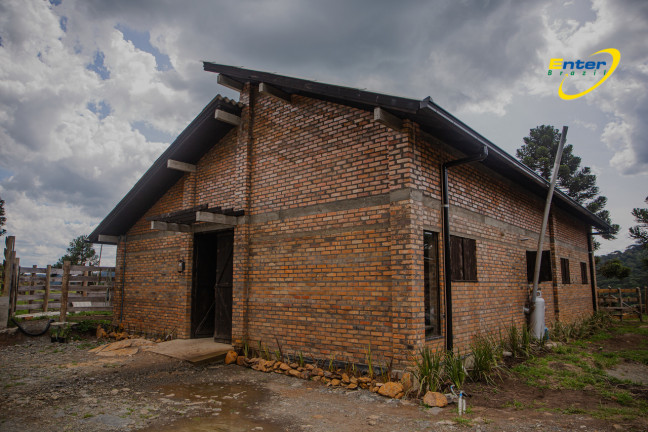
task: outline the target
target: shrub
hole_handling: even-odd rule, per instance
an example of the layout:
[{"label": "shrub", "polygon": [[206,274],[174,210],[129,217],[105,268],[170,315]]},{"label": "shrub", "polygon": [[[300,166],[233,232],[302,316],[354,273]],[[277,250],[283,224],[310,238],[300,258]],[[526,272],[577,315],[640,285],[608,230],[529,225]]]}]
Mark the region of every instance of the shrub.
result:
[{"label": "shrub", "polygon": [[443,364],[444,354],[441,352],[434,352],[428,347],[424,347],[419,350],[419,357],[415,358],[415,375],[420,384],[419,391],[419,395],[428,391],[439,391],[443,380]]}]

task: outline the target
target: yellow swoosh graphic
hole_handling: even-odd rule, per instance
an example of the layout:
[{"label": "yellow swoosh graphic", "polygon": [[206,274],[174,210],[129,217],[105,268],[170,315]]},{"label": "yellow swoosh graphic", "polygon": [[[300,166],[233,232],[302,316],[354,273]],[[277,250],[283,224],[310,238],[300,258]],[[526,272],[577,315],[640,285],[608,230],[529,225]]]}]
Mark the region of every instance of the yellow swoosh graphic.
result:
[{"label": "yellow swoosh graphic", "polygon": [[610,48],[601,50],[590,55],[590,57],[597,54],[603,53],[607,53],[611,55],[613,59],[612,65],[608,73],[601,78],[598,82],[591,87],[584,91],[576,94],[571,95],[564,93],[562,88],[564,82],[568,75],[565,76],[562,81],[559,88],[559,95],[561,99],[568,100],[573,100],[585,95],[593,90],[599,86],[604,82],[610,77],[617,67],[620,61],[620,52],[616,49]]}]

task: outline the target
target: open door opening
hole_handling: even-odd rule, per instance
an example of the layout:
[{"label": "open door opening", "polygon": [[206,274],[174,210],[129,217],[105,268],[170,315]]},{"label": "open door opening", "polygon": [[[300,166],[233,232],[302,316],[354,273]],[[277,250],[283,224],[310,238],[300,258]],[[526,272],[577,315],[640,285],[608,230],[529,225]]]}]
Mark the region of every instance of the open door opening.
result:
[{"label": "open door opening", "polygon": [[191,334],[192,338],[213,337],[217,341],[231,343],[232,315],[233,236],[233,230],[196,234],[194,240],[194,265],[192,299]]}]

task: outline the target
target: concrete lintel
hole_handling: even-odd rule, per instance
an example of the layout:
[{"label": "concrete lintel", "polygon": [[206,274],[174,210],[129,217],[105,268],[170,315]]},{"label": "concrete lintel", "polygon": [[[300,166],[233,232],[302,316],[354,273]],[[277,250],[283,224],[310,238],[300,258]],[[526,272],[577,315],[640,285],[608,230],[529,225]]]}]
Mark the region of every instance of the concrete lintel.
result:
[{"label": "concrete lintel", "polygon": [[151,230],[167,231],[180,232],[191,233],[192,229],[191,225],[183,224],[171,223],[159,221],[151,221]]},{"label": "concrete lintel", "polygon": [[195,173],[197,170],[196,165],[174,160],[172,159],[168,159],[167,162],[167,168],[184,172]]},{"label": "concrete lintel", "polygon": [[388,112],[380,107],[375,107],[374,112],[374,120],[392,129],[399,131],[402,129],[402,120],[394,115]]},{"label": "concrete lintel", "polygon": [[220,224],[225,225],[234,226],[238,224],[238,220],[236,216],[232,216],[207,212],[199,211],[196,214],[196,221],[201,222],[206,222]]},{"label": "concrete lintel", "polygon": [[103,235],[100,234],[98,237],[98,242],[106,244],[114,244],[116,245],[119,241],[119,236]]},{"label": "concrete lintel", "polygon": [[218,109],[216,110],[215,111],[215,119],[236,126],[240,125],[241,121],[240,117],[222,110]]},{"label": "concrete lintel", "polygon": [[193,226],[193,232],[196,233],[209,232],[223,230],[232,228],[231,225],[220,224],[214,223],[204,223],[202,224],[198,224]]},{"label": "concrete lintel", "polygon": [[291,98],[289,94],[277,88],[272,86],[265,83],[259,83],[259,93],[271,96],[285,101],[291,103]]},{"label": "concrete lintel", "polygon": [[221,85],[236,91],[241,92],[243,89],[243,84],[228,77],[224,75],[220,74],[219,74],[217,78],[217,83]]}]

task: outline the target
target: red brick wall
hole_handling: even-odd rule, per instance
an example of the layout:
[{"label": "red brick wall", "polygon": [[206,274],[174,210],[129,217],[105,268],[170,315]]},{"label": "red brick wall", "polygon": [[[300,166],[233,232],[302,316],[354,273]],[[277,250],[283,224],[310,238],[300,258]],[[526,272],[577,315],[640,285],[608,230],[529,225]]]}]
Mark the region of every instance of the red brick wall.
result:
[{"label": "red brick wall", "polygon": [[[131,326],[146,326],[157,331],[177,327],[179,337],[189,337],[192,239],[190,234],[152,235],[145,217],[200,204],[245,209],[247,221],[235,228],[233,343],[262,341],[274,350],[278,341],[285,352],[349,361],[363,362],[369,345],[380,363],[392,358],[402,364],[423,343],[443,347],[443,338],[425,342],[423,313],[423,230],[441,232],[440,164],[462,156],[441,142],[423,135],[408,120],[399,132],[374,122],[370,112],[294,95],[291,103],[253,92],[246,86],[240,100],[247,105],[242,111],[242,124],[218,143],[199,161],[196,175],[186,175],[128,231],[124,322]],[[527,296],[526,251],[535,249],[544,201],[479,164],[471,164],[450,170],[451,234],[477,240],[478,282],[453,282],[455,346],[465,351],[473,333],[523,324],[522,307]],[[570,255],[573,280],[580,281],[580,261],[587,261],[585,225],[557,210],[552,225],[559,242],[551,242],[548,232],[546,247],[554,249],[554,265],[559,256]],[[542,284],[549,322],[557,317],[569,319],[588,313],[588,285],[575,284],[565,287],[550,282]],[[188,263],[182,276],[173,270],[180,256]],[[123,243],[118,250],[118,267],[123,256]],[[444,245],[438,244],[441,260]]]}]

